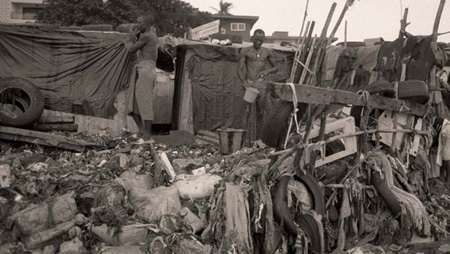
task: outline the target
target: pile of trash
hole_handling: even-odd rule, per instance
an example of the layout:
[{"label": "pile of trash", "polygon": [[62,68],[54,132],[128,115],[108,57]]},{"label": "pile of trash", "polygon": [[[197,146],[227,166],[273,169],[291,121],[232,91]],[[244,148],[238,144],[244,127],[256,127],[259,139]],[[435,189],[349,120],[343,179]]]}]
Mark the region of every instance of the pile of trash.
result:
[{"label": "pile of trash", "polygon": [[145,142],[125,131],[121,137],[71,135],[100,145],[81,153],[21,143],[2,143],[0,154],[0,253],[103,253],[107,254],[134,253],[296,253],[328,253],[408,253],[406,246],[415,237],[441,240],[447,235],[450,203],[447,187],[435,178],[427,187],[413,183],[419,169],[412,163],[408,169],[394,157],[379,148],[374,148],[363,154],[352,154],[335,161],[316,167],[314,171],[297,166],[306,146],[296,137],[292,137],[286,150],[276,152],[258,142],[252,148],[244,148],[230,155],[221,155],[218,145],[206,144],[174,147]]}]

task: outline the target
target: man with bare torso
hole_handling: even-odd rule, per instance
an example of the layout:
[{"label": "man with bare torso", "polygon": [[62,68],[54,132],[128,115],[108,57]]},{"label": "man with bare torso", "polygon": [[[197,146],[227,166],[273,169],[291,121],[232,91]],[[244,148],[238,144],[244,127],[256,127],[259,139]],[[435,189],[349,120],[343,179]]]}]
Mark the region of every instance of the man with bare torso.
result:
[{"label": "man with bare torso", "polygon": [[156,62],[158,55],[158,40],[155,29],[150,25],[154,22],[152,16],[147,16],[139,19],[140,25],[130,30],[130,37],[133,44],[127,49],[132,53],[139,51],[138,58],[138,63],[135,68],[136,72],[128,90],[128,99],[129,97],[127,108],[128,114],[132,116],[138,127],[140,133],[144,139],[150,139],[151,137],[153,117],[153,104],[154,88],[156,80]]},{"label": "man with bare torso", "polygon": [[[242,49],[240,55],[238,75],[241,80],[242,80],[245,87],[250,87],[253,81],[262,80],[266,80],[269,74],[277,72],[278,68],[275,64],[274,56],[271,50],[262,47],[265,37],[264,30],[258,29],[254,31],[252,38],[253,45]],[[267,94],[264,90],[263,93],[258,96],[256,105],[257,117],[257,122],[262,123],[264,116],[264,105],[266,101]],[[250,113],[251,104],[247,103],[246,108],[246,114],[243,122],[244,128],[249,129],[248,124],[248,120]],[[267,68],[269,63],[272,68]]]}]

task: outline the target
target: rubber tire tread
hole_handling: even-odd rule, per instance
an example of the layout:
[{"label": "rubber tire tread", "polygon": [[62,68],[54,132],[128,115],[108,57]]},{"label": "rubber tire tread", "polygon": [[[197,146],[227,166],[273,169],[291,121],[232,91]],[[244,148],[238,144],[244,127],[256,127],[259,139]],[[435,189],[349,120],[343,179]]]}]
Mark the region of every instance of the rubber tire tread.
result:
[{"label": "rubber tire tread", "polygon": [[430,96],[429,94],[428,85],[424,82],[420,80],[408,80],[406,81],[402,81],[398,83],[398,98],[401,99],[410,99],[415,98],[420,103],[424,103],[428,101]]},{"label": "rubber tire tread", "polygon": [[293,106],[292,102],[282,101],[283,100],[278,100],[275,105],[272,111],[268,115],[263,123],[263,127],[261,135],[261,139],[267,146],[275,148],[279,147],[283,141],[285,137],[287,131],[289,118],[293,110]]},{"label": "rubber tire tread", "polygon": [[315,177],[312,174],[309,173],[305,174],[295,175],[294,178],[302,182],[310,193],[313,200],[311,210],[315,210],[319,215],[325,216],[326,211],[325,206],[324,193],[322,188],[319,184]]},{"label": "rubber tire tread", "polygon": [[42,94],[38,88],[31,82],[27,80],[22,78],[17,78],[10,77],[6,78],[0,78],[0,94],[5,90],[11,88],[16,88],[20,89],[26,93],[30,98],[30,103],[28,109],[24,113],[20,115],[15,118],[9,116],[0,111],[0,124],[5,126],[20,127],[28,126],[38,121],[43,111],[44,107],[44,98]]}]

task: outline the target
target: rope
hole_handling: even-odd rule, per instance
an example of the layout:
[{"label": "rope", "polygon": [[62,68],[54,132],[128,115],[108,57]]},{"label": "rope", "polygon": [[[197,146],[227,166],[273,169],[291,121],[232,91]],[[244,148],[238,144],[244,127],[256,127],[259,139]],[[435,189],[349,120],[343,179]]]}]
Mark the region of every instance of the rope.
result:
[{"label": "rope", "polygon": [[370,93],[368,91],[364,90],[360,90],[356,93],[359,95],[360,95],[357,101],[362,101],[367,108],[368,100],[369,102]]},{"label": "rope", "polygon": [[298,103],[298,99],[296,93],[295,85],[292,83],[287,83],[291,89],[292,98],[293,106],[293,111],[291,114],[290,121],[283,148],[286,149],[289,137],[292,127],[294,121],[295,121],[296,127],[296,132],[299,133],[300,133],[300,128],[297,117],[298,107],[297,109]]}]

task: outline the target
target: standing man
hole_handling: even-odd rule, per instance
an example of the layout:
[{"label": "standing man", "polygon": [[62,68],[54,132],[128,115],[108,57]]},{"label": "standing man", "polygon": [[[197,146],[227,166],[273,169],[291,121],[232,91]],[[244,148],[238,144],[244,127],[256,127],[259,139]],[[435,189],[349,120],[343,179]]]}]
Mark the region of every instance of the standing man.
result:
[{"label": "standing man", "polygon": [[[271,50],[261,47],[265,39],[265,35],[264,30],[258,29],[254,31],[252,38],[253,46],[241,49],[238,74],[244,85],[244,87],[249,87],[253,81],[260,80],[266,80],[269,74],[277,72],[278,68],[276,67],[273,54]],[[256,112],[257,110],[257,120],[260,124],[263,120],[264,112],[264,107],[267,97],[265,90],[257,99]],[[246,109],[246,114],[243,122],[244,128],[248,129],[248,120],[250,113],[251,104],[247,102]]]},{"label": "standing man", "polygon": [[[245,82],[248,81],[265,80],[269,74],[277,72],[277,68],[275,64],[274,58],[271,50],[261,47],[265,39],[265,34],[263,30],[257,29],[252,37],[253,46],[243,48],[240,54],[239,69],[239,76],[241,80]],[[267,62],[273,67],[268,70],[267,66]]]},{"label": "standing man", "polygon": [[158,54],[158,39],[156,33],[155,28],[151,26],[154,20],[152,15],[138,18],[140,23],[138,26],[130,30],[130,37],[133,44],[127,49],[132,53],[139,51],[137,64],[134,71],[128,92],[128,96],[127,113],[132,116],[138,127],[140,133],[145,140],[149,140],[151,137],[153,117],[153,104],[154,88],[156,80],[156,62]]}]

